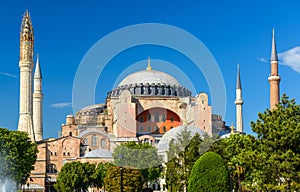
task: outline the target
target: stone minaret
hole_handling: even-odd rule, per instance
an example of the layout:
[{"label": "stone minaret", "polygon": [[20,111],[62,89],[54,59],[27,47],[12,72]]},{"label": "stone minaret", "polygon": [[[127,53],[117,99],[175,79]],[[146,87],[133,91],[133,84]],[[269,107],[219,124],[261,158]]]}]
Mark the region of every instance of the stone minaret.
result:
[{"label": "stone minaret", "polygon": [[271,63],[271,73],[269,77],[268,76],[268,80],[270,84],[270,108],[271,110],[276,108],[276,104],[278,104],[280,96],[279,84],[280,82],[280,77],[278,74],[278,59],[276,47],[275,37],[274,33],[274,29],[273,28],[272,35],[272,44]]},{"label": "stone minaret", "polygon": [[34,134],[32,119],[32,70],[34,65],[33,61],[33,57],[34,35],[31,19],[28,11],[26,11],[23,17],[21,26],[20,37],[20,59],[19,63],[20,71],[20,97],[19,112],[19,116],[18,131],[24,131],[28,133],[31,141],[35,141]]},{"label": "stone minaret", "polygon": [[37,60],[35,69],[34,78],[34,82],[33,101],[33,124],[34,130],[35,140],[38,141],[42,140],[43,131],[42,116],[42,105],[43,101],[42,84],[42,76],[39,62],[39,58],[37,55]]},{"label": "stone minaret", "polygon": [[236,130],[241,133],[243,133],[243,119],[242,106],[244,102],[242,98],[242,90],[240,74],[240,69],[238,64],[237,72],[237,76],[236,91],[236,98],[235,102],[236,108]]}]

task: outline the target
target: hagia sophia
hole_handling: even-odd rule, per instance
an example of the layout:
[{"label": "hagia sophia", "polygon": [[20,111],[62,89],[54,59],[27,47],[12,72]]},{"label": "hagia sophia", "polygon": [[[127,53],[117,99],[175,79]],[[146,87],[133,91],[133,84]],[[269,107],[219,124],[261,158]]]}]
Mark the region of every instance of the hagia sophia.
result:
[{"label": "hagia sophia", "polygon": [[[18,130],[27,132],[32,142],[36,142],[39,150],[34,168],[30,175],[29,186],[31,190],[40,191],[55,191],[53,187],[59,172],[64,163],[74,161],[96,163],[113,161],[112,154],[115,147],[128,141],[147,142],[154,146],[162,144],[164,135],[169,137],[176,134],[180,127],[186,126],[195,127],[199,132],[211,135],[226,135],[232,132],[243,133],[243,118],[242,106],[244,102],[242,98],[242,87],[239,66],[237,72],[236,95],[235,105],[236,109],[236,130],[226,125],[221,115],[212,113],[212,107],[209,103],[209,95],[203,92],[193,96],[190,90],[183,86],[172,75],[153,69],[149,58],[144,70],[133,73],[124,78],[114,89],[108,92],[105,102],[85,107],[73,114],[67,114],[65,123],[61,126],[61,135],[57,138],[43,139],[43,101],[42,74],[39,59],[34,63],[34,33],[30,15],[26,10],[22,20],[20,35],[20,98]],[[278,61],[274,34],[273,30],[271,62],[271,73],[268,79],[270,83],[270,106],[272,110],[279,101],[279,86],[280,78],[278,74]],[[164,191],[163,181],[153,186],[156,191]]]}]

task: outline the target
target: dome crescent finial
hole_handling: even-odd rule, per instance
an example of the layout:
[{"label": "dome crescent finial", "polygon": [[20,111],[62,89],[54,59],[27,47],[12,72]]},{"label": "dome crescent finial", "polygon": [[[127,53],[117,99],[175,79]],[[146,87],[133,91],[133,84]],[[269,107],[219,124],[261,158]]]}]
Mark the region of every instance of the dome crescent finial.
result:
[{"label": "dome crescent finial", "polygon": [[151,64],[150,57],[148,57],[148,65],[146,69],[147,70],[152,70]]}]

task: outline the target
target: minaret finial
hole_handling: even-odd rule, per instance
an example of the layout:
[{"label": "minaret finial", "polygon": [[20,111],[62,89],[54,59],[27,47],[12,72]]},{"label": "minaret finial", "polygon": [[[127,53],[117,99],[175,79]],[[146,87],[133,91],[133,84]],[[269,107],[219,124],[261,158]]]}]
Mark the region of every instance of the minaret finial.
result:
[{"label": "minaret finial", "polygon": [[240,66],[238,63],[237,68],[237,78],[236,89],[242,89],[241,83],[240,72]]},{"label": "minaret finial", "polygon": [[272,34],[272,50],[271,57],[271,61],[278,61],[278,59],[276,47],[275,36],[275,31],[273,27]]},{"label": "minaret finial", "polygon": [[230,125],[231,132],[232,134],[236,132],[235,131],[234,123],[232,123],[231,127]]},{"label": "minaret finial", "polygon": [[148,65],[146,69],[147,70],[152,70],[151,64],[150,57],[148,57]]}]

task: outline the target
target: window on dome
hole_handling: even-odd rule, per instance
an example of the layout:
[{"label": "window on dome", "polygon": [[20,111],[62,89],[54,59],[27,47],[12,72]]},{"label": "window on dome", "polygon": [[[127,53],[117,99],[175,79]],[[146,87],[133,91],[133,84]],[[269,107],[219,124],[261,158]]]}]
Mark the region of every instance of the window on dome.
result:
[{"label": "window on dome", "polygon": [[157,122],[159,122],[159,114],[160,113],[156,112],[154,117],[154,121]]},{"label": "window on dome", "polygon": [[140,132],[143,132],[143,126],[140,127]]},{"label": "window on dome", "polygon": [[162,114],[161,117],[161,121],[164,122],[166,121],[166,114]]}]

